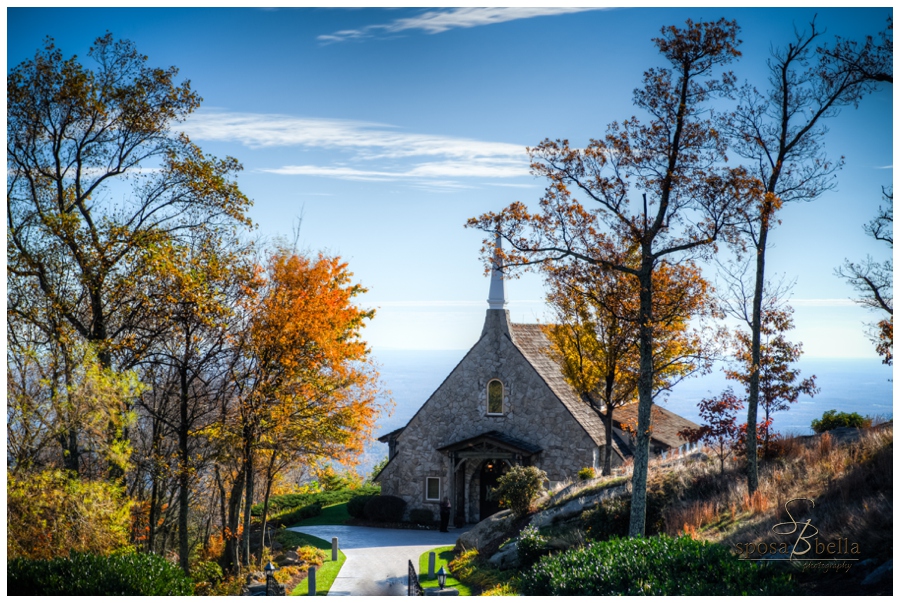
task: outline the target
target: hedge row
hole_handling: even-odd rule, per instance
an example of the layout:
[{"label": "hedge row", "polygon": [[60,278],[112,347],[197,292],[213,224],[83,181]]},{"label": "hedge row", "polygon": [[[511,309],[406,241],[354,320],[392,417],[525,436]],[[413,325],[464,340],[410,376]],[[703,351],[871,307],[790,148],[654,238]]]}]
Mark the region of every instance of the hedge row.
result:
[{"label": "hedge row", "polygon": [[320,515],[323,508],[322,503],[316,502],[305,506],[285,510],[278,513],[271,514],[268,519],[268,524],[281,527],[288,527],[296,524],[303,520]]},{"label": "hedge row", "polygon": [[568,551],[559,555],[544,558],[521,577],[520,593],[524,595],[720,595],[786,595],[796,592],[789,575],[782,573],[772,564],[759,565],[741,561],[724,546],[693,540],[686,536],[675,538],[662,536],[644,539],[615,539]]},{"label": "hedge row", "polygon": [[46,560],[32,560],[21,557],[7,561],[7,595],[78,596],[103,596],[107,595],[144,596],[180,596],[193,595],[193,582],[175,565],[155,554],[135,553],[104,556],[72,552],[69,557]]},{"label": "hedge row", "polygon": [[[380,493],[380,486],[374,485],[368,485],[353,489],[346,489],[306,494],[292,494],[272,496],[269,501],[269,512],[270,516],[281,511],[303,507],[317,503],[324,507],[347,502],[355,496],[362,495],[372,495]],[[263,508],[263,504],[256,504],[251,507],[251,515],[256,516],[261,516]]]}]

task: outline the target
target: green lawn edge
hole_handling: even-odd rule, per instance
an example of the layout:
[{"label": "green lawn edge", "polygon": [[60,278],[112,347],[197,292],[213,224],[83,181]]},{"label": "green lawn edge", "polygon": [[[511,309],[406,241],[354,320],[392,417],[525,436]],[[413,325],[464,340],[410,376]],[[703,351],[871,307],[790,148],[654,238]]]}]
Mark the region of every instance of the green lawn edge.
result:
[{"label": "green lawn edge", "polygon": [[293,525],[292,527],[314,526],[325,525],[343,525],[351,518],[347,510],[348,502],[343,502],[323,508],[321,514],[313,517],[307,518]]},{"label": "green lawn edge", "polygon": [[[326,554],[327,561],[316,570],[316,596],[326,596],[346,560],[345,554],[339,550],[337,561],[330,561],[332,548],[331,543],[319,538],[304,533],[291,530],[309,544],[324,551]],[[308,596],[308,578],[304,578],[294,589],[290,594],[292,596]]]},{"label": "green lawn edge", "polygon": [[[425,552],[420,556],[418,569],[419,573],[419,581],[422,588],[438,587],[438,582],[436,578],[432,580],[428,580],[428,564],[429,554],[434,552],[436,556],[435,573],[443,566],[449,574],[449,567],[446,567],[454,557],[453,553],[454,545],[449,545],[435,548]],[[456,580],[452,575],[448,575],[445,585],[445,588],[449,587],[458,589],[460,596],[471,596],[472,594],[470,587]]]}]

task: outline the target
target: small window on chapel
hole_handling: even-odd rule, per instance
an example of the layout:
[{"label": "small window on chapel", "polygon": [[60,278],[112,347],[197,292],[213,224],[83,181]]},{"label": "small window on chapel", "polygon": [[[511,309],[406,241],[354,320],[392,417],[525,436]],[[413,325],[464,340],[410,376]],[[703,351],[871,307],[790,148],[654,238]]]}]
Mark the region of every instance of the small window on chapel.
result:
[{"label": "small window on chapel", "polygon": [[434,477],[426,477],[426,488],[425,499],[429,501],[436,501],[440,500],[440,478]]},{"label": "small window on chapel", "polygon": [[503,415],[503,384],[498,380],[493,380],[489,382],[487,390],[487,414],[492,415]]}]

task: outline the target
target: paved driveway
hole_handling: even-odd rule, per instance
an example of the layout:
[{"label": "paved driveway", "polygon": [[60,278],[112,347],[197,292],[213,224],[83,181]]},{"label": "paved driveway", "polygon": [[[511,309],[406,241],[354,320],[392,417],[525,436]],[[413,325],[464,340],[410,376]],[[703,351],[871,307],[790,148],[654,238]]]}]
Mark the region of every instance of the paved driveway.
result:
[{"label": "paved driveway", "polygon": [[339,547],[347,558],[329,592],[329,596],[389,595],[406,596],[407,589],[408,561],[412,561],[418,570],[418,558],[424,552],[436,547],[454,544],[464,529],[451,529],[449,533],[442,533],[436,530],[406,530],[336,525],[332,526],[305,526],[290,529],[329,541],[336,536],[339,540]]}]

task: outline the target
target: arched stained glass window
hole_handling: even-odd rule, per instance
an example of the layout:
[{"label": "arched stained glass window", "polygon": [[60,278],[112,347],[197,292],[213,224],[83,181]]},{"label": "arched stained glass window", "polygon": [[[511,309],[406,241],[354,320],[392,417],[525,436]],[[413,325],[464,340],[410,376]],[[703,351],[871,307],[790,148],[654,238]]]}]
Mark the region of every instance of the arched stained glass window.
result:
[{"label": "arched stained glass window", "polygon": [[500,381],[495,379],[488,383],[487,394],[487,414],[492,415],[503,415],[503,385]]}]

